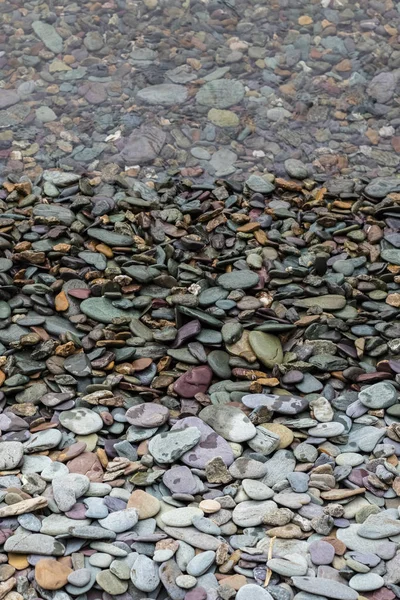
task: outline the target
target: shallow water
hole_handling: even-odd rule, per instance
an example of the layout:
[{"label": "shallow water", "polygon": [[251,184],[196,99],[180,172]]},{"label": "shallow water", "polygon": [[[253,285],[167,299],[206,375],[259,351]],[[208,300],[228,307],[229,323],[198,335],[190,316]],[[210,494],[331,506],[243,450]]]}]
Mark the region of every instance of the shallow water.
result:
[{"label": "shallow water", "polygon": [[201,180],[227,176],[243,180],[249,171],[268,172],[285,176],[284,162],[288,157],[301,159],[318,180],[337,175],[368,178],[395,173],[399,169],[400,131],[399,91],[400,69],[400,2],[369,0],[356,3],[343,0],[308,2],[294,0],[250,1],[158,0],[72,3],[65,1],[43,3],[5,0],[1,5],[0,64],[2,71],[0,94],[0,156],[2,173],[40,175],[44,168],[59,167],[82,171],[106,170],[111,176],[125,167],[141,178],[167,170]]}]

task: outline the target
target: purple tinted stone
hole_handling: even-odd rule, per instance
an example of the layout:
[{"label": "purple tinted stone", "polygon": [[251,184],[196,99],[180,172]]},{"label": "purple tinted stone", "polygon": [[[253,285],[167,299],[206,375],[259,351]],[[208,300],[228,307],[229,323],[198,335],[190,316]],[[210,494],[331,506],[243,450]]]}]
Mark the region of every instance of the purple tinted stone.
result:
[{"label": "purple tinted stone", "polygon": [[62,403],[57,406],[57,410],[59,411],[70,410],[75,407],[75,401],[73,400],[69,400],[67,401]]},{"label": "purple tinted stone", "polygon": [[358,418],[365,414],[367,411],[368,413],[368,408],[362,404],[359,400],[356,400],[356,401],[349,405],[346,410],[346,415],[349,417],[353,419]]},{"label": "purple tinted stone", "polygon": [[321,540],[310,543],[309,550],[311,557],[312,562],[316,565],[327,565],[331,564],[335,555],[335,550],[333,546],[329,543]]},{"label": "purple tinted stone", "polygon": [[316,437],[309,436],[305,441],[306,443],[314,445],[317,445],[321,444],[326,441],[326,438]]},{"label": "purple tinted stone", "polygon": [[355,551],[356,552],[350,552],[349,555],[355,560],[371,568],[372,568],[378,565],[381,559],[376,555],[372,553],[363,553]]},{"label": "purple tinted stone", "polygon": [[186,593],[184,599],[187,600],[206,600],[207,596],[207,591],[202,587],[196,587],[196,588]]},{"label": "purple tinted stone", "polygon": [[338,349],[342,351],[346,355],[356,359],[357,357],[357,352],[354,346],[348,342],[342,342],[337,345]]},{"label": "purple tinted stone", "polygon": [[296,370],[292,370],[285,374],[282,379],[283,383],[287,385],[295,384],[301,382],[304,378],[304,374],[300,371]]},{"label": "purple tinted stone", "polygon": [[389,359],[388,363],[389,363],[390,368],[396,373],[400,373],[400,360]]},{"label": "purple tinted stone", "polygon": [[298,511],[298,514],[303,517],[309,519],[313,519],[314,517],[318,517],[325,513],[323,513],[323,507],[315,504],[310,503],[310,504],[302,506]]},{"label": "purple tinted stone", "polygon": [[23,430],[25,431],[11,431],[2,435],[1,441],[15,441],[24,442],[28,441],[31,437],[31,433],[27,430]]},{"label": "purple tinted stone", "polygon": [[215,499],[221,496],[221,491],[217,490],[209,490],[207,493],[203,494],[203,499]]},{"label": "purple tinted stone", "polygon": [[113,497],[109,496],[107,496],[103,498],[104,505],[105,504],[111,513],[112,512],[113,512],[126,509],[127,502],[124,501],[118,498]]},{"label": "purple tinted stone", "polygon": [[369,472],[365,469],[360,468],[358,469],[353,469],[351,473],[349,474],[348,479],[351,482],[355,484],[359,487],[363,487],[363,479],[369,475]]},{"label": "purple tinted stone", "polygon": [[334,525],[339,528],[346,528],[350,526],[350,521],[344,518],[336,518],[338,519],[334,519]]},{"label": "purple tinted stone", "polygon": [[201,326],[200,321],[196,319],[189,322],[178,329],[177,335],[171,348],[178,348],[184,344],[190,339],[196,336],[201,330]]},{"label": "purple tinted stone", "polygon": [[193,398],[198,393],[206,393],[212,380],[213,373],[210,367],[206,365],[192,368],[177,379],[174,384],[174,391],[180,396],[184,398]]},{"label": "purple tinted stone", "polygon": [[149,428],[159,427],[167,421],[169,417],[169,412],[168,408],[162,405],[154,403],[143,403],[136,406],[129,408],[126,414],[126,418],[129,423],[138,427]]},{"label": "purple tinted stone", "polygon": [[82,503],[77,503],[71,508],[72,509],[64,514],[69,518],[78,520],[85,519],[86,517],[86,513],[87,507]]},{"label": "purple tinted stone", "polygon": [[198,484],[191,471],[187,466],[180,466],[167,470],[163,476],[163,482],[168,488],[172,494],[196,494],[198,491]]},{"label": "purple tinted stone", "polygon": [[382,497],[385,495],[385,491],[377,488],[375,487],[369,482],[368,477],[363,477],[362,482],[363,487],[364,487],[370,492],[376,496],[378,497]]},{"label": "purple tinted stone", "polygon": [[230,466],[234,459],[232,449],[225,439],[218,435],[212,428],[197,417],[187,417],[178,421],[170,430],[176,430],[191,427],[197,427],[201,433],[201,437],[199,443],[181,457],[181,461],[192,468],[204,469],[207,462],[215,457],[221,457],[226,466]]},{"label": "purple tinted stone", "polygon": [[157,372],[157,365],[153,362],[149,367],[141,371],[139,371],[135,372],[135,377],[139,379],[139,380],[142,385],[150,385],[154,378]]},{"label": "purple tinted stone", "polygon": [[3,432],[14,431],[20,431],[25,430],[29,428],[29,424],[25,420],[10,412],[6,412],[8,413],[0,414],[0,430]]},{"label": "purple tinted stone", "polygon": [[118,452],[114,449],[114,445],[120,441],[121,440],[115,439],[111,440],[105,440],[104,443],[104,449],[108,457],[112,459],[118,456]]},{"label": "purple tinted stone", "polygon": [[337,570],[330,566],[326,565],[320,565],[317,570],[317,577],[319,578],[331,580],[347,585],[346,581],[340,574]]}]

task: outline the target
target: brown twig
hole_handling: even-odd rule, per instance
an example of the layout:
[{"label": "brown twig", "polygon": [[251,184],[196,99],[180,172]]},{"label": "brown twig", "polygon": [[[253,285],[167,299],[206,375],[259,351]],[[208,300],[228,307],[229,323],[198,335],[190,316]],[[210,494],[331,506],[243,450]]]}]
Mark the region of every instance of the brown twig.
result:
[{"label": "brown twig", "polygon": [[[269,546],[268,555],[268,560],[272,559],[274,541],[276,540],[276,536],[275,536],[271,538]],[[264,587],[267,587],[271,578],[272,574],[272,573],[271,569],[267,568],[266,575],[264,583]]]}]

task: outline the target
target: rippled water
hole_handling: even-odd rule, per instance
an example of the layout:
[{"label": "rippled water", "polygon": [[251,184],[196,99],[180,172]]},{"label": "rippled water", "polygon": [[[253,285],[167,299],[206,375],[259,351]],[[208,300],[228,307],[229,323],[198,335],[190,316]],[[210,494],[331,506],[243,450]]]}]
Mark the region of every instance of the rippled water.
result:
[{"label": "rippled water", "polygon": [[285,176],[284,162],[288,157],[301,159],[318,180],[338,174],[354,177],[388,175],[398,171],[400,143],[400,36],[400,2],[327,0],[312,2],[293,0],[250,1],[161,0],[93,2],[28,2],[7,0],[1,4],[0,63],[2,74],[0,93],[0,158],[3,172],[39,176],[44,168],[61,167],[83,172],[100,170],[112,176],[125,167],[142,178],[167,169],[191,178],[210,179],[220,175],[243,179],[248,171],[267,172]]}]

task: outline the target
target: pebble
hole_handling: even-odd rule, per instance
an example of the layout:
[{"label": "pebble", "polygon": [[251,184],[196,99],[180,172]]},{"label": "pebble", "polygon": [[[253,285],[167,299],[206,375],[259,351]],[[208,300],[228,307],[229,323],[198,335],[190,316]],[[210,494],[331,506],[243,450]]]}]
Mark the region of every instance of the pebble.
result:
[{"label": "pebble", "polygon": [[130,576],[132,582],[136,588],[142,592],[151,593],[159,586],[160,579],[157,565],[147,556],[139,554],[135,560],[132,567]]},{"label": "pebble", "polygon": [[204,512],[200,509],[193,507],[186,507],[184,508],[180,508],[174,509],[162,514],[161,518],[162,522],[166,525],[177,527],[183,527],[188,526],[192,524],[193,517],[197,516],[202,517]]},{"label": "pebble", "polygon": [[149,451],[157,463],[170,463],[174,462],[199,442],[201,435],[199,430],[195,427],[189,427],[184,429],[158,434],[151,439],[149,443]]},{"label": "pebble", "polygon": [[328,598],[332,598],[336,600],[357,600],[358,594],[347,586],[332,579],[305,577],[299,577],[295,576],[292,580],[294,585],[301,590],[312,594],[324,596]]},{"label": "pebble", "polygon": [[272,600],[273,597],[271,595],[268,591],[257,585],[253,584],[247,584],[240,588],[240,589],[236,595],[236,600],[248,600],[251,598],[255,600]]},{"label": "pebble", "polygon": [[327,565],[331,564],[334,558],[335,554],[335,550],[333,546],[329,543],[320,540],[311,543],[309,549],[312,562],[316,565]]},{"label": "pebble", "polygon": [[252,439],[256,435],[256,430],[254,426],[241,410],[237,408],[228,406],[208,406],[199,413],[200,418],[204,420],[209,425],[213,427],[217,434],[229,441],[239,443]]},{"label": "pebble", "polygon": [[40,559],[35,566],[35,578],[38,584],[45,590],[56,590],[60,589],[66,585],[68,580],[68,577],[73,571],[67,566],[58,561],[51,559]]},{"label": "pebble", "polygon": [[204,551],[197,555],[188,563],[187,567],[187,571],[190,576],[198,577],[206,572],[213,563],[215,558],[215,552],[211,551]]},{"label": "pebble", "polygon": [[132,529],[136,524],[138,520],[138,511],[134,508],[127,508],[120,511],[116,511],[111,513],[103,519],[99,519],[99,523],[103,528],[108,529],[116,533],[121,533],[128,530]]},{"label": "pebble", "polygon": [[139,520],[145,520],[149,518],[154,517],[159,512],[160,508],[160,501],[155,497],[147,493],[142,490],[138,489],[138,490],[133,491],[129,498],[127,505],[127,509],[134,508],[136,511]]},{"label": "pebble", "polygon": [[78,435],[87,435],[98,432],[103,427],[103,422],[100,415],[89,409],[84,408],[80,408],[62,412],[60,416],[60,423],[67,429]]},{"label": "pebble", "polygon": [[373,591],[379,589],[383,587],[385,583],[384,579],[379,574],[373,573],[367,573],[363,574],[357,574],[352,577],[349,582],[350,587],[358,592],[368,592]]},{"label": "pebble", "polygon": [[267,561],[267,567],[273,571],[273,572],[285,577],[302,576],[306,574],[308,569],[308,566],[306,558],[300,554],[292,553],[294,554],[288,554],[283,558],[273,558]]},{"label": "pebble", "polygon": [[11,441],[9,442],[0,442],[0,471],[6,471],[11,470],[18,466],[23,456],[24,452],[24,448],[21,442],[15,441]]},{"label": "pebble", "polygon": [[262,524],[264,515],[270,510],[276,509],[277,507],[276,503],[270,500],[264,501],[254,501],[250,500],[241,502],[234,508],[232,515],[233,522],[240,527],[255,527]]}]

